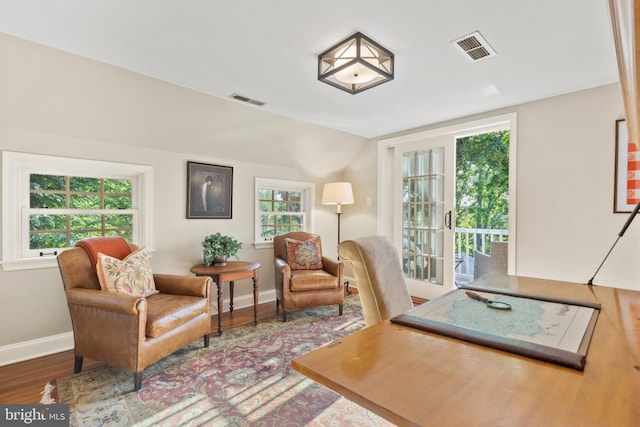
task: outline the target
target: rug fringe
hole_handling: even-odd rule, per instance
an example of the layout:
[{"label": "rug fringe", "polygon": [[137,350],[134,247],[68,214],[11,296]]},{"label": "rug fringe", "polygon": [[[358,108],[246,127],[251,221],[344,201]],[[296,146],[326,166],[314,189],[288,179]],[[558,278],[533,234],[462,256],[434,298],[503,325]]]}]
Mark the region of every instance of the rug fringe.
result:
[{"label": "rug fringe", "polygon": [[44,390],[40,393],[42,397],[39,403],[42,404],[54,404],[57,402],[51,396],[51,394],[55,388],[56,387],[49,382],[44,386]]}]

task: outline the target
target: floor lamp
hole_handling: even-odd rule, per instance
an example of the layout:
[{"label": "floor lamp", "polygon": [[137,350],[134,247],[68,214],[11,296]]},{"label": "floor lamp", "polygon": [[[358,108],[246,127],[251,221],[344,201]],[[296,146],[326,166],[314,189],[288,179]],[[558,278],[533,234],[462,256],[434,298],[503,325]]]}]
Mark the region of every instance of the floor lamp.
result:
[{"label": "floor lamp", "polygon": [[[341,208],[342,204],[353,204],[354,202],[352,187],[350,182],[333,182],[325,184],[323,189],[322,204],[336,205],[336,212],[338,220],[337,233],[337,244],[340,245],[340,221],[342,213]],[[351,293],[348,288],[348,280],[345,284],[347,293]],[[340,258],[338,254],[338,261]]]}]

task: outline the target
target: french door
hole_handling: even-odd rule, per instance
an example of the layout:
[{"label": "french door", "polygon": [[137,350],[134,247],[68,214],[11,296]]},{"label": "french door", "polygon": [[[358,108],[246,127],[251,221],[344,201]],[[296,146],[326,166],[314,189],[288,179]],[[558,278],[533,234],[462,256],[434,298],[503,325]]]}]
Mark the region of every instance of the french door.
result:
[{"label": "french door", "polygon": [[394,150],[393,240],[401,257],[403,272],[411,295],[427,299],[432,299],[453,289],[454,283],[454,263],[453,259],[455,198],[455,137],[448,135],[421,140],[408,144],[403,144]]}]

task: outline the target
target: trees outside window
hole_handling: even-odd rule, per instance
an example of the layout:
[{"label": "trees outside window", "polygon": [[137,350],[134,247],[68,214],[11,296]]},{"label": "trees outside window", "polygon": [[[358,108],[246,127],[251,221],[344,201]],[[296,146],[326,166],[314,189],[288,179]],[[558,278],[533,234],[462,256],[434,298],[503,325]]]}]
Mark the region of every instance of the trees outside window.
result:
[{"label": "trees outside window", "polygon": [[42,174],[30,174],[29,248],[46,250],[70,247],[80,240],[91,237],[106,236],[120,236],[132,242],[134,221],[132,198],[132,181],[128,179],[114,179]]},{"label": "trees outside window", "polygon": [[[509,130],[499,131],[474,135],[457,139],[456,156],[456,227],[460,228],[481,229],[508,229],[509,177]],[[476,241],[473,246],[481,247],[480,242]]]}]

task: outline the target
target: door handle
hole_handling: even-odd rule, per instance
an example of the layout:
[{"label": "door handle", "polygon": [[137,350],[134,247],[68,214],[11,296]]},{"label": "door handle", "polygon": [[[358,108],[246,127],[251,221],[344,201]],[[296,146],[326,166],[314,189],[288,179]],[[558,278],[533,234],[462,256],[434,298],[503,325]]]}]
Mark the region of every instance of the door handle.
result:
[{"label": "door handle", "polygon": [[445,214],[444,218],[445,226],[446,227],[449,229],[453,228],[452,227],[452,212],[451,210],[446,213]]}]

